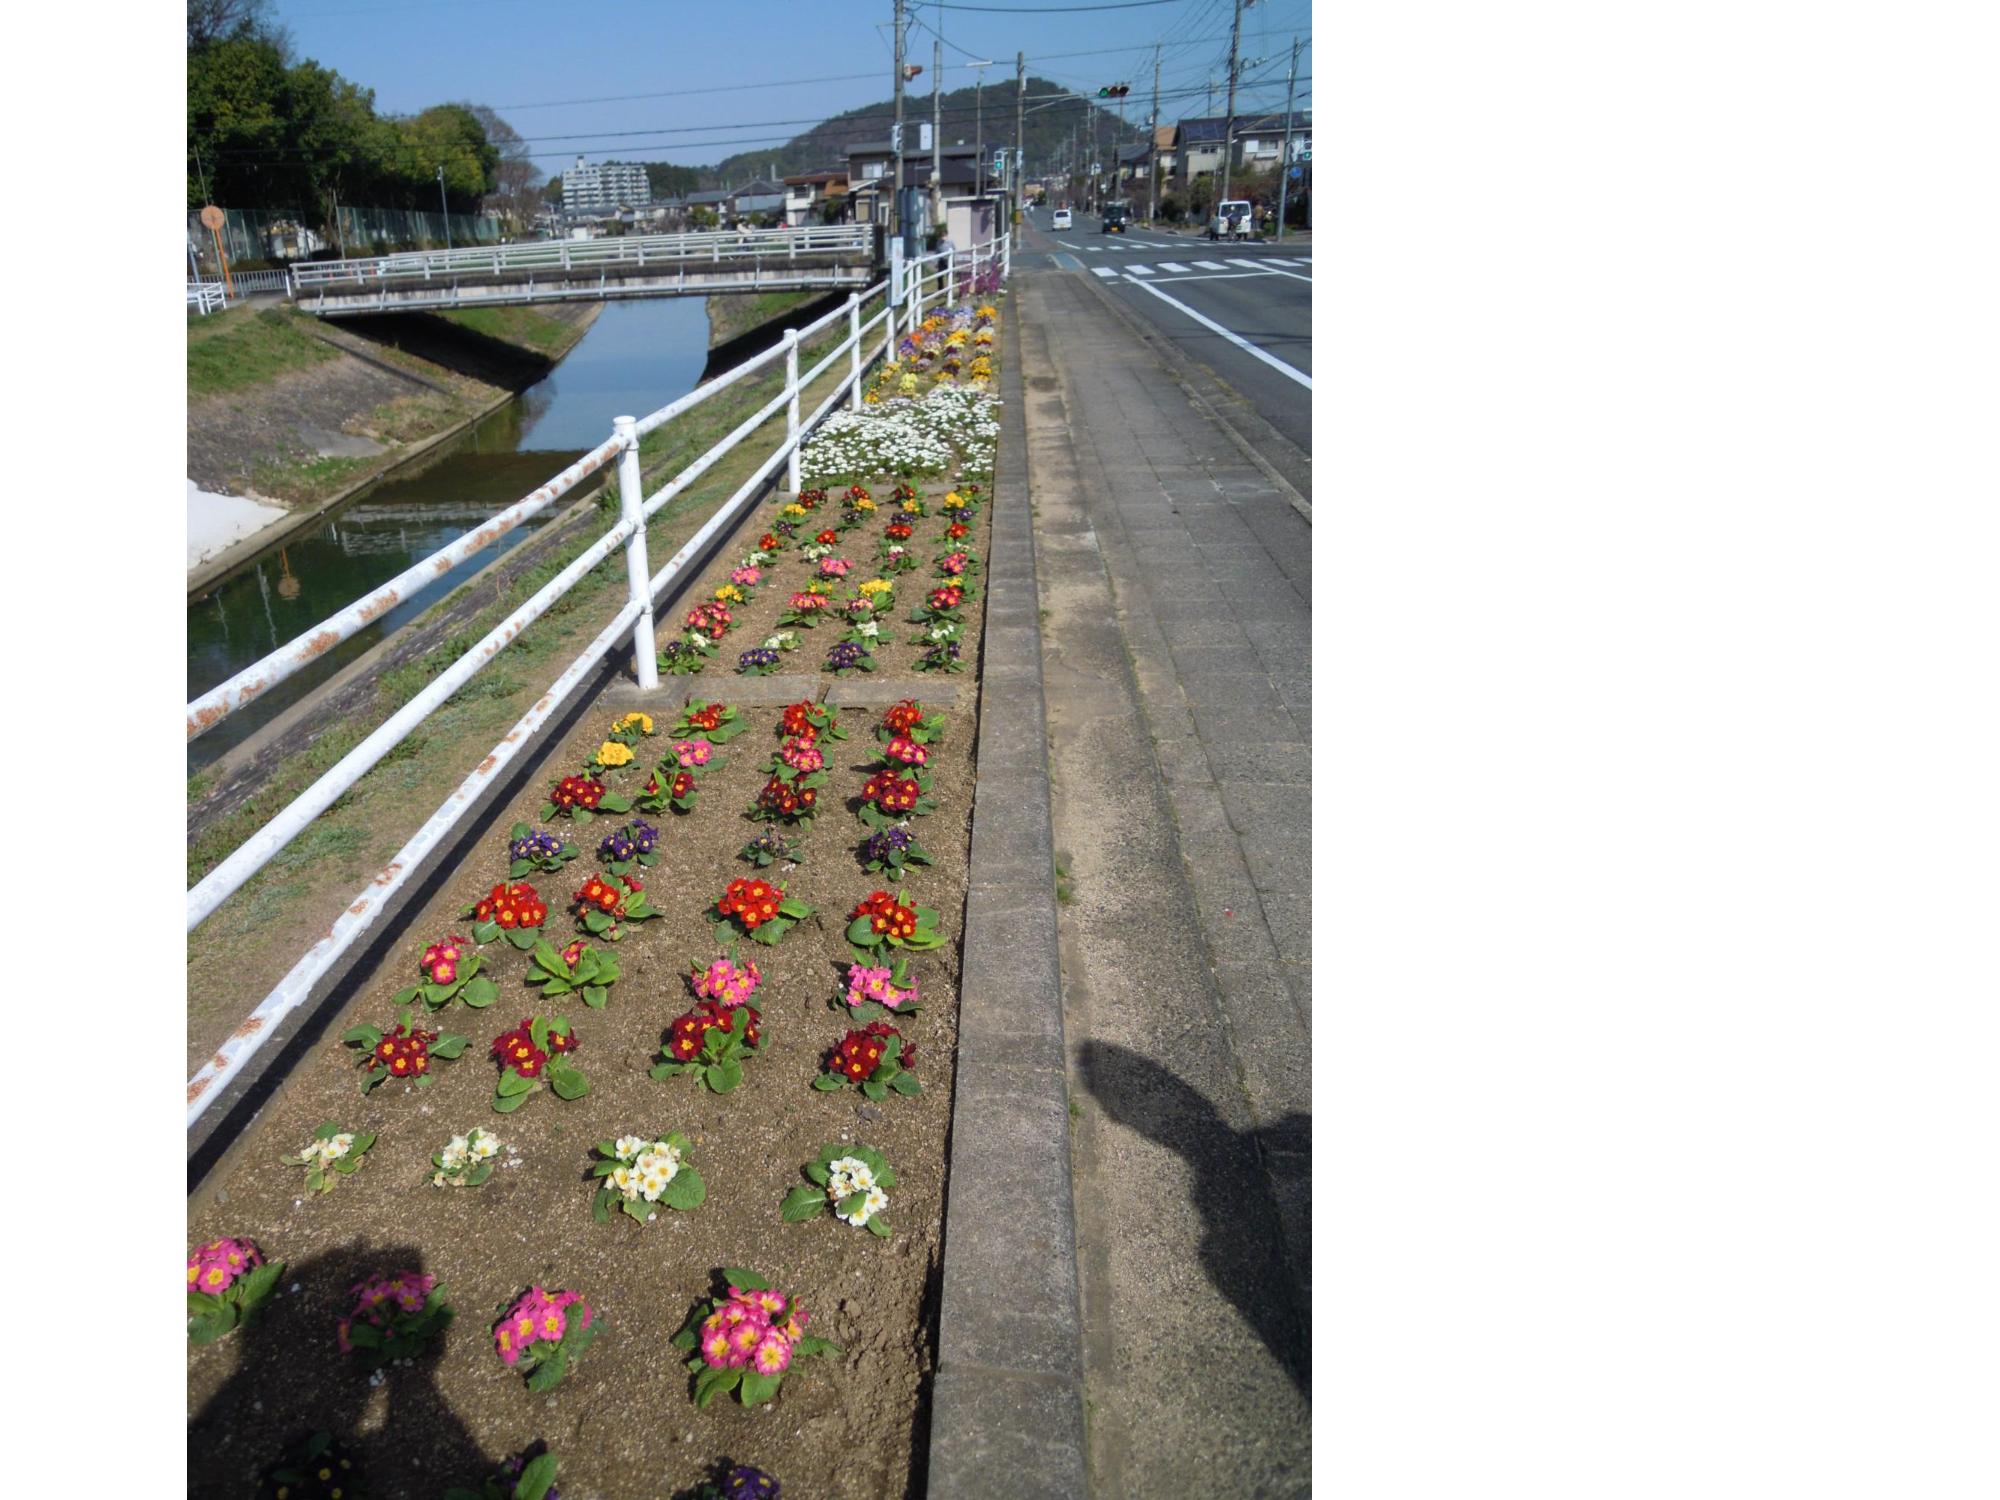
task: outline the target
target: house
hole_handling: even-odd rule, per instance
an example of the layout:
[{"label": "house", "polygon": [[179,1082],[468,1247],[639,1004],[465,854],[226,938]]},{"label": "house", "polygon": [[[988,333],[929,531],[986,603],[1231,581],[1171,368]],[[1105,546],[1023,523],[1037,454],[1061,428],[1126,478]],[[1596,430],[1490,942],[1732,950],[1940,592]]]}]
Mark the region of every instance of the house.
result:
[{"label": "house", "polygon": [[[1178,189],[1184,190],[1201,177],[1221,172],[1225,130],[1229,123],[1224,116],[1182,120],[1177,127],[1175,148],[1179,158],[1173,180]],[[1277,166],[1286,130],[1286,116],[1281,112],[1268,114],[1241,114],[1236,117],[1230,143],[1230,172],[1265,171]],[[1292,118],[1294,144],[1311,139],[1309,115],[1297,111]]]},{"label": "house", "polygon": [[784,177],[785,190],[784,223],[787,227],[804,227],[822,223],[842,223],[848,207],[848,176],[845,170],[824,170]]},{"label": "house", "polygon": [[[853,222],[887,224],[891,219],[890,189],[895,155],[888,140],[858,144],[848,149],[849,196],[853,204]],[[944,145],[935,153],[938,191],[945,200],[973,197],[982,186],[990,192],[995,183],[990,167],[982,171],[981,148],[975,144]],[[909,151],[903,158],[903,186],[930,192],[933,186],[933,151]]]},{"label": "house", "polygon": [[767,219],[774,223],[781,220],[785,212],[786,190],[782,183],[765,179],[756,179],[732,191],[729,201],[732,219],[740,224],[755,219]]}]

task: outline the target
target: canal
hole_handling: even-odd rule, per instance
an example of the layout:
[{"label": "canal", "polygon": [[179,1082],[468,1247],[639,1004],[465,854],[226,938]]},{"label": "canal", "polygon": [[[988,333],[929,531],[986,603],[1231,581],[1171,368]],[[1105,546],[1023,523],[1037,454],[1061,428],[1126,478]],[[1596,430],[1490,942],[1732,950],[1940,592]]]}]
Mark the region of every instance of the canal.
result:
[{"label": "canal", "polygon": [[[617,414],[645,415],[696,387],[708,358],[708,325],[704,299],[689,297],[610,302],[581,341],[549,375],[428,457],[422,465],[387,479],[187,606],[188,697],[205,692],[517,500],[608,436]],[[544,524],[564,507],[560,502],[389,610],[382,618],[187,746],[191,776]]]}]

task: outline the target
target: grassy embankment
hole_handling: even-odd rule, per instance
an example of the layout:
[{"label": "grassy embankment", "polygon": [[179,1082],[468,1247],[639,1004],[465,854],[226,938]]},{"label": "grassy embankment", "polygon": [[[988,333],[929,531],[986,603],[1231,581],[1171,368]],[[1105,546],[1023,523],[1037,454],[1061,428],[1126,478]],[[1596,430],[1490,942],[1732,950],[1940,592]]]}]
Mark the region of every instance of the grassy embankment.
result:
[{"label": "grassy embankment", "polygon": [[[324,930],[366,876],[387,859],[490,749],[625,600],[624,560],[614,551],[219,909],[192,937],[187,957],[191,1046],[198,1055],[214,1022],[232,1023],[294,963],[312,932]],[[533,567],[433,656],[383,675],[371,713],[349,716],[292,759],[258,796],[189,845],[186,870],[191,884],[348,752],[468,648],[570,563],[602,533],[595,527]],[[782,389],[782,366],[748,379],[642,440],[641,455],[648,489],[657,488]],[[690,537],[784,437],[782,409],[652,519],[648,527],[649,558],[655,569]],[[806,389],[800,405],[807,412],[830,394],[847,367],[844,358]],[[804,361],[814,362],[845,333],[836,327],[806,342]],[[669,605],[660,615],[664,634],[673,634],[680,610]],[[599,503],[607,525],[616,512],[614,493],[607,487]],[[721,685],[735,680],[724,666],[703,675]],[[190,799],[206,789],[202,776],[188,780]]]},{"label": "grassy embankment", "polygon": [[[251,485],[259,494],[293,505],[321,504],[362,480],[395,464],[410,446],[448,431],[506,396],[502,388],[454,372],[419,356],[384,344],[371,351],[377,357],[446,388],[411,390],[367,409],[321,419],[384,445],[385,452],[368,456],[328,456],[296,449],[244,455]],[[285,376],[350,357],[315,334],[316,321],[288,307],[238,308],[188,321],[187,388],[191,412],[220,397],[256,402],[261,390]],[[478,334],[555,360],[580,340],[588,325],[520,306],[441,314],[443,320]]]}]

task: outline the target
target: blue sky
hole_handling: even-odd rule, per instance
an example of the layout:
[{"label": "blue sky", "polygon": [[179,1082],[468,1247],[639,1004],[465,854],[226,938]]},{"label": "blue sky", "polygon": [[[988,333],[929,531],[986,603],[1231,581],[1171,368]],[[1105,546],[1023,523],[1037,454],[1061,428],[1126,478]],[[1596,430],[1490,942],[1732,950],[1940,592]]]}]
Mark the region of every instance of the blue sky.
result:
[{"label": "blue sky", "polygon": [[[578,155],[704,164],[788,138],[828,115],[888,97],[893,65],[890,0],[728,0],[710,5],[604,0],[274,0],[273,14],[292,34],[296,51],[375,91],[378,111],[405,114],[448,99],[490,104],[528,140],[539,168],[553,174]],[[911,86],[927,107],[935,31],[943,33],[946,88],[969,86],[980,74],[969,63],[990,57],[989,82],[1011,78],[1016,50],[1027,51],[1029,72],[1089,94],[1105,83],[1130,82],[1127,117],[1142,124],[1149,106],[1154,42],[1163,42],[1161,120],[1209,113],[1206,81],[1217,82],[1213,112],[1220,114],[1232,0],[1176,0],[1126,9],[1011,15],[911,3],[909,56],[926,70]],[[1238,108],[1282,108],[1292,37],[1307,39],[1299,72],[1310,73],[1310,0],[1257,0],[1244,12],[1242,54],[1262,65],[1245,68]],[[947,123],[946,140],[972,136],[972,126]],[[1059,0],[980,0],[995,5],[1052,4]],[[1300,85],[1300,108],[1310,106],[1310,84]]]}]

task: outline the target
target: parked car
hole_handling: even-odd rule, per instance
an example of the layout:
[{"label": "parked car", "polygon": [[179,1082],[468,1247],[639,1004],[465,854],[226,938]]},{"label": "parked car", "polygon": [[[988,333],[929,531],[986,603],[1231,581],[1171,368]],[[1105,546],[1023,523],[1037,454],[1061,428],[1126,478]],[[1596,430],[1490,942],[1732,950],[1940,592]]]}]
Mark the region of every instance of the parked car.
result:
[{"label": "parked car", "polygon": [[1236,239],[1249,239],[1252,233],[1251,204],[1246,200],[1226,200],[1218,205],[1217,211],[1208,228],[1207,237],[1211,240]]},{"label": "parked car", "polygon": [[1052,228],[1056,230],[1069,230],[1072,226],[1072,216],[1070,208],[1065,207],[1054,210],[1052,221]]},{"label": "parked car", "polygon": [[1103,212],[1102,229],[1103,234],[1122,234],[1128,231],[1130,216],[1130,206],[1122,202],[1113,202],[1105,205]]}]

